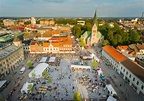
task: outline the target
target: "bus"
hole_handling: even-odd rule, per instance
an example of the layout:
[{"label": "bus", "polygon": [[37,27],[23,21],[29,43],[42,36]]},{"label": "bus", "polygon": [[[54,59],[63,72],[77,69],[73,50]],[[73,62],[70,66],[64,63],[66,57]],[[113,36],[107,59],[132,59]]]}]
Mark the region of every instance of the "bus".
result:
[{"label": "bus", "polygon": [[26,68],[24,67],[22,67],[20,71],[20,74],[23,74],[25,72]]}]

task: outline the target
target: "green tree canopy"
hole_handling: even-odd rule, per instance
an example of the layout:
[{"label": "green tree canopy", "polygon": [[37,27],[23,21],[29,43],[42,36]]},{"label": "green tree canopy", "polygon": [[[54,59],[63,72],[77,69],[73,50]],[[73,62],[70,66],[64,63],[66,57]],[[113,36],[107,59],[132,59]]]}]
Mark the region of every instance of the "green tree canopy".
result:
[{"label": "green tree canopy", "polygon": [[105,45],[109,45],[110,44],[108,40],[104,40],[102,45],[105,46]]},{"label": "green tree canopy", "polygon": [[36,75],[33,71],[32,76],[33,79],[34,77],[35,79]]},{"label": "green tree canopy", "polygon": [[52,78],[50,76],[48,79],[47,77],[48,83],[50,83],[52,82]]},{"label": "green tree canopy", "polygon": [[80,38],[79,40],[79,44],[81,47],[85,47],[86,45],[86,44],[83,39]]},{"label": "green tree canopy", "polygon": [[29,84],[28,87],[28,93],[32,93],[34,89],[34,86],[31,84]]},{"label": "green tree canopy", "polygon": [[81,95],[79,91],[78,91],[74,93],[74,101],[82,101],[82,99]]},{"label": "green tree canopy", "polygon": [[129,33],[130,37],[130,41],[133,43],[135,43],[139,42],[140,38],[139,34],[132,30],[130,30]]},{"label": "green tree canopy", "polygon": [[82,33],[81,29],[81,25],[75,25],[72,29],[73,34],[77,37],[80,37],[81,33]]},{"label": "green tree canopy", "polygon": [[93,68],[97,68],[98,66],[98,62],[94,59],[91,65]]},{"label": "green tree canopy", "polygon": [[32,68],[32,64],[31,60],[28,60],[27,62],[27,66],[30,68]]},{"label": "green tree canopy", "polygon": [[42,75],[45,79],[46,77],[48,74],[48,73],[45,69],[42,74]]}]

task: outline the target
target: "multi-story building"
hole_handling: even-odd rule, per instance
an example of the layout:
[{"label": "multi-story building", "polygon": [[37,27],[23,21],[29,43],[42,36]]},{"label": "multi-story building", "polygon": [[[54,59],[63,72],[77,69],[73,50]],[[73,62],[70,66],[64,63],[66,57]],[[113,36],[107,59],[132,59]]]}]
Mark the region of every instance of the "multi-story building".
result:
[{"label": "multi-story building", "polygon": [[78,23],[77,24],[81,25],[85,25],[85,21],[80,20],[76,22]]},{"label": "multi-story building", "polygon": [[4,48],[3,47],[0,51],[0,76],[6,76],[9,72],[10,74],[10,71],[14,70],[16,68],[16,64],[20,63],[24,58],[23,49],[23,47],[21,46],[9,45],[11,46],[8,46]]},{"label": "multi-story building", "polygon": [[13,20],[9,19],[7,19],[3,20],[4,27],[5,26],[11,26],[16,24],[17,23]]},{"label": "multi-story building", "polygon": [[40,24],[43,25],[54,25],[55,23],[55,21],[53,20],[40,20]]},{"label": "multi-story building", "polygon": [[54,37],[50,39],[48,40],[50,41],[32,41],[30,45],[30,53],[61,53],[66,52],[64,53],[69,52],[67,53],[72,52],[72,41],[70,36],[69,35],[65,37]]},{"label": "multi-story building", "polygon": [[139,94],[144,94],[144,71],[143,67],[137,64],[131,60],[129,59],[118,51],[113,47],[109,45],[105,46],[104,46],[102,50],[102,56],[108,60],[111,64],[111,65],[117,72],[118,73],[123,76],[123,80],[124,78],[129,84],[131,86],[136,90],[138,94],[141,93]]}]

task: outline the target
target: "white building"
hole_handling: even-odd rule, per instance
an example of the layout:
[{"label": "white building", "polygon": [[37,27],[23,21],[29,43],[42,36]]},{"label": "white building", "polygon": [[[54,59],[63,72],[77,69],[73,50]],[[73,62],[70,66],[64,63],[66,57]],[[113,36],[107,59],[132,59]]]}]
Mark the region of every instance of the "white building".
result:
[{"label": "white building", "polygon": [[33,17],[31,17],[31,23],[32,25],[36,25],[36,19]]},{"label": "white building", "polygon": [[124,56],[124,55],[118,52],[114,47],[107,45],[108,46],[104,46],[102,52],[102,56],[105,57],[112,65],[114,70],[115,69],[119,74],[123,75],[123,79],[124,79],[129,82],[129,85],[133,87],[137,91],[138,95],[140,92],[140,94],[144,94],[144,68],[137,64],[132,61]]},{"label": "white building", "polygon": [[81,25],[85,25],[85,21],[79,20],[81,21],[77,21],[77,24]]}]

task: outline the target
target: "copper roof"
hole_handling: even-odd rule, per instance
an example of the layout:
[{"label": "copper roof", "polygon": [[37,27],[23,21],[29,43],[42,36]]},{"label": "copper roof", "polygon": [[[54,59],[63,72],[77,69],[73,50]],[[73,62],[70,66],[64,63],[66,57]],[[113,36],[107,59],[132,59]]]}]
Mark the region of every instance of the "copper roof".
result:
[{"label": "copper roof", "polygon": [[118,62],[120,62],[126,59],[128,57],[126,57],[122,54],[117,51],[113,46],[108,45],[106,46],[105,47],[104,45],[103,50],[106,52],[114,59]]},{"label": "copper roof", "polygon": [[144,68],[130,60],[131,59],[126,59],[126,60],[121,62],[121,64],[122,64],[130,71],[136,76],[144,82]]}]

